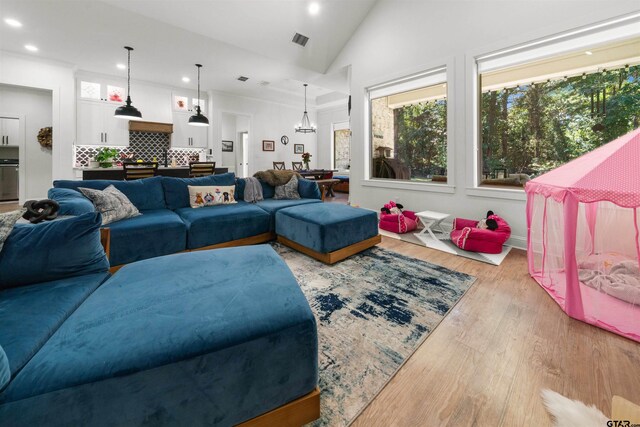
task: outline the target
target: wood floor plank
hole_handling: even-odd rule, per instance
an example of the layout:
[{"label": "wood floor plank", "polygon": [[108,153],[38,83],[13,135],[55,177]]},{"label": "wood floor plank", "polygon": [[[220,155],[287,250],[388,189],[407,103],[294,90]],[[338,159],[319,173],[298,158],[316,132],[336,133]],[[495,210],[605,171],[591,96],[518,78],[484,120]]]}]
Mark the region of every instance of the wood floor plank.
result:
[{"label": "wood floor plank", "polygon": [[496,267],[389,238],[383,237],[381,247],[476,276],[478,280],[382,391],[354,422],[352,426],[549,426],[551,422],[539,397],[542,388],[549,388],[571,397],[599,407],[606,415],[610,414],[612,397],[615,393],[633,402],[640,402],[640,344],[568,317],[537,283],[528,276],[526,253],[514,249],[500,267]]}]

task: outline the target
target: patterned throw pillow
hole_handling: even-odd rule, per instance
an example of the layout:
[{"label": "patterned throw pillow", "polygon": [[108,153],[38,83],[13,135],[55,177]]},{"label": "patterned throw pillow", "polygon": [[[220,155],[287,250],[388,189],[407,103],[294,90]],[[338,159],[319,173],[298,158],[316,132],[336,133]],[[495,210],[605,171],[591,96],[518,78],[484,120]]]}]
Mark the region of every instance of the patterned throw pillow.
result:
[{"label": "patterned throw pillow", "polygon": [[102,225],[106,225],[113,222],[141,215],[138,210],[124,194],[112,185],[110,185],[103,190],[98,190],[81,187],[79,189],[84,195],[92,201],[97,211],[102,214]]},{"label": "patterned throw pillow", "polygon": [[19,210],[0,214],[0,251],[1,251],[5,241],[11,233],[15,224],[22,216],[27,209],[21,209]]},{"label": "patterned throw pillow", "polygon": [[235,199],[235,185],[229,186],[188,186],[190,207],[195,208],[225,204],[233,204],[238,202]]},{"label": "patterned throw pillow", "polygon": [[300,195],[298,191],[298,178],[294,174],[286,184],[279,186],[275,186],[275,192],[274,199],[301,199]]}]

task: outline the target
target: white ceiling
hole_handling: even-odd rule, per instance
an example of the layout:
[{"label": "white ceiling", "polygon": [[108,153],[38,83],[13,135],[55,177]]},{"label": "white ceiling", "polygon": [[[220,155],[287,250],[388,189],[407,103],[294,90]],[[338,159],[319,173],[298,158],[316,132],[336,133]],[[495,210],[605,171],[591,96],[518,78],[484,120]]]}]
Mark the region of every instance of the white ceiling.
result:
[{"label": "white ceiling", "polygon": [[[15,29],[0,21],[0,50],[14,52],[71,63],[81,70],[121,76],[127,73],[114,67],[117,62],[126,62],[126,52],[122,47],[129,44],[135,48],[132,54],[132,78],[181,87],[195,87],[195,63],[202,63],[202,88],[289,103],[298,103],[303,94],[302,82],[308,82],[310,103],[317,97],[336,91],[348,91],[345,69],[331,75],[323,75],[377,0],[317,0],[321,7],[319,15],[311,16],[307,10],[310,1],[304,0],[0,0],[0,19],[11,17],[23,22],[23,27]],[[295,31],[308,36],[310,40],[305,49],[291,42]],[[36,45],[40,52],[30,53],[23,48],[28,43]],[[236,80],[241,74],[250,78],[244,83]],[[190,83],[181,82],[183,75],[192,78]]]}]

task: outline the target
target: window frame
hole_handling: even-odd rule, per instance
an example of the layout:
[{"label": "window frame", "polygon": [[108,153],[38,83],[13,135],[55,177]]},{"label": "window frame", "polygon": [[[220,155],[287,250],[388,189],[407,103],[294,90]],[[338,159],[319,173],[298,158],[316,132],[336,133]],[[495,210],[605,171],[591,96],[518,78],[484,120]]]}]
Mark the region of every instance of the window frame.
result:
[{"label": "window frame", "polygon": [[[366,187],[371,187],[451,194],[455,193],[455,107],[453,102],[455,91],[455,75],[454,58],[450,56],[447,60],[425,65],[391,75],[382,78],[365,85],[363,90],[364,116],[364,141],[366,141],[364,149],[364,168],[361,184]],[[373,160],[372,153],[372,135],[371,126],[372,122],[371,99],[371,91],[390,86],[403,84],[438,73],[445,73],[447,112],[447,183],[418,182],[378,178],[372,178],[371,173]],[[401,92],[412,89],[401,89],[397,92]]]},{"label": "window frame", "polygon": [[465,194],[473,196],[525,201],[526,195],[523,188],[502,188],[491,186],[482,186],[481,165],[483,161],[481,145],[481,88],[480,81],[481,75],[479,63],[492,61],[492,65],[486,66],[484,72],[497,69],[520,65],[560,55],[581,49],[588,50],[599,45],[605,45],[640,36],[640,12],[617,18],[524,42],[520,44],[470,51],[465,56],[465,72],[468,77],[465,97],[468,101],[466,108],[466,125],[469,130],[467,147],[471,147],[471,155],[467,155],[466,166],[467,170]]}]

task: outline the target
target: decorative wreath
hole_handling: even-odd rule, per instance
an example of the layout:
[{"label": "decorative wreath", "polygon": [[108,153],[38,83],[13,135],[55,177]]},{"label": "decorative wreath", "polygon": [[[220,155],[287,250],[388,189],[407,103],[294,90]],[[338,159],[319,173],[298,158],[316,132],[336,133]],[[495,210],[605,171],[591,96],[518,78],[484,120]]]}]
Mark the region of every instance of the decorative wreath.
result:
[{"label": "decorative wreath", "polygon": [[52,127],[46,127],[40,129],[37,137],[38,141],[42,147],[47,148],[52,148]]}]

